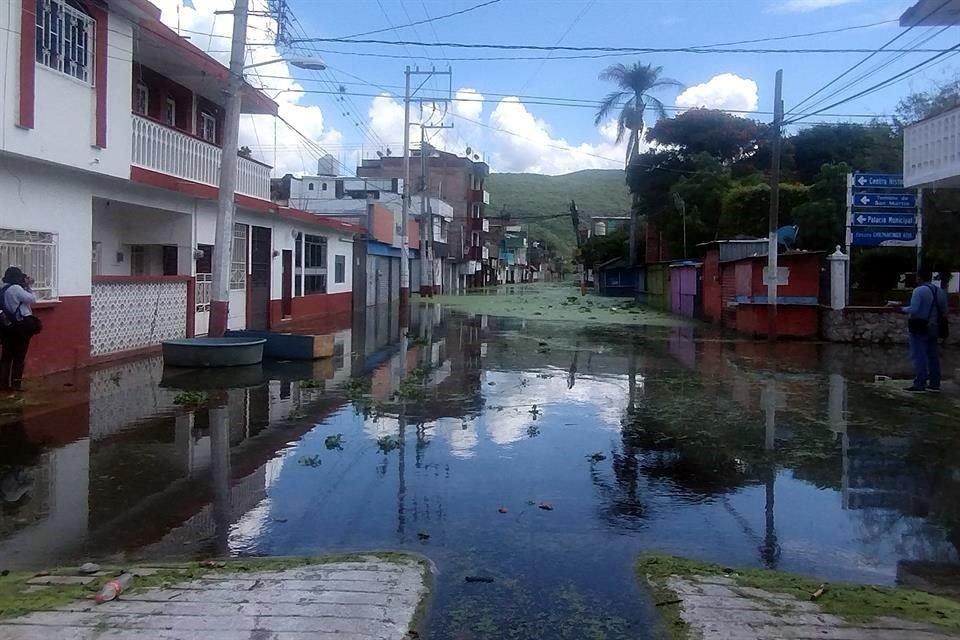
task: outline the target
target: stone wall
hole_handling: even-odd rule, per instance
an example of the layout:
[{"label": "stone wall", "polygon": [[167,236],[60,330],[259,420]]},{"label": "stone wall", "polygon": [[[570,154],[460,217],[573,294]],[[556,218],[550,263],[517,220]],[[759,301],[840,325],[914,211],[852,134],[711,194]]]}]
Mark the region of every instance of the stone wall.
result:
[{"label": "stone wall", "polygon": [[[831,342],[885,344],[908,343],[907,319],[905,314],[895,308],[873,307],[848,307],[842,310],[821,309],[821,336]],[[960,344],[960,317],[951,313],[949,344]]]}]

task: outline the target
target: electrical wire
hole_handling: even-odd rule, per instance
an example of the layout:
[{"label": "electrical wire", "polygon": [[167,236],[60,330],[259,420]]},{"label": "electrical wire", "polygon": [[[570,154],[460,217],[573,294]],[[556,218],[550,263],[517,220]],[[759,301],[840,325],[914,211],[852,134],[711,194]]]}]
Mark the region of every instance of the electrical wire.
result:
[{"label": "electrical wire", "polygon": [[[786,113],[788,114],[797,110],[812,99],[843,78],[853,71],[861,66],[877,55],[884,51],[891,52],[887,47],[906,35],[917,25],[912,25],[905,30],[900,32],[864,58],[830,81],[828,83],[805,98]],[[945,0],[939,6],[927,15],[924,19],[934,14],[948,4],[952,0]]]},{"label": "electrical wire", "polygon": [[[414,40],[350,39],[323,37],[312,37],[292,40],[297,43],[308,42],[319,43],[368,44],[394,46],[446,47],[464,49],[486,49],[512,51],[521,51],[525,50],[544,51],[594,52],[628,54],[665,53],[724,54],[734,53],[739,54],[772,54],[873,53],[876,49],[854,48],[806,48],[784,49],[752,48],[721,48],[708,46],[690,47],[608,47],[552,45],[548,46],[523,44],[469,43],[445,42],[427,42]],[[940,53],[943,49],[886,49],[890,52],[927,53]]]},{"label": "electrical wire", "polygon": [[857,93],[811,113],[785,121],[783,125],[793,124],[807,117],[817,115],[836,107],[851,101],[882,89],[900,80],[915,74],[942,58],[960,51],[960,42],[956,45],[933,56],[918,64],[896,74]]},{"label": "electrical wire", "polygon": [[427,19],[408,23],[403,25],[395,26],[342,36],[342,38],[347,39],[376,34],[420,25],[428,23],[432,25],[435,22],[445,19],[465,14],[500,2],[502,0],[488,0],[479,4],[446,14],[433,17],[427,16]]}]

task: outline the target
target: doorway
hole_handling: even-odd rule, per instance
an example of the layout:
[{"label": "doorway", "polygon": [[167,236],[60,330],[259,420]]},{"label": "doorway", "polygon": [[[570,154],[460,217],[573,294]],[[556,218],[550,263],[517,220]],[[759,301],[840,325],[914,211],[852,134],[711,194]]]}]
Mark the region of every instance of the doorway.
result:
[{"label": "doorway", "polygon": [[292,318],[292,297],[293,275],[293,250],[282,250],[282,272],[281,303],[281,313],[283,318]]},{"label": "doorway", "polygon": [[251,226],[250,274],[248,289],[248,302],[247,325],[249,329],[265,330],[269,328],[270,308],[270,292],[272,245],[271,229],[263,227]]}]

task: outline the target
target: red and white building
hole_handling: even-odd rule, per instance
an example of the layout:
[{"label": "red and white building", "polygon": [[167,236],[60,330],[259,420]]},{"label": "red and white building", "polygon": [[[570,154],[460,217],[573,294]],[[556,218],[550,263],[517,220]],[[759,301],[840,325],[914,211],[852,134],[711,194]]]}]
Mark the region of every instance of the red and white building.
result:
[{"label": "red and white building", "polygon": [[[224,97],[229,70],[160,22],[160,10],[146,0],[4,0],[0,14],[0,269],[16,263],[36,279],[35,289],[43,301],[34,309],[46,327],[32,345],[26,371],[28,377],[66,370],[156,347],[162,339],[203,334],[207,331]],[[361,229],[347,222],[318,217],[271,203],[270,167],[248,156],[239,159],[229,328],[278,328],[289,322],[350,315],[354,275],[353,240]],[[277,103],[247,84],[243,87],[242,113],[276,115]]]}]

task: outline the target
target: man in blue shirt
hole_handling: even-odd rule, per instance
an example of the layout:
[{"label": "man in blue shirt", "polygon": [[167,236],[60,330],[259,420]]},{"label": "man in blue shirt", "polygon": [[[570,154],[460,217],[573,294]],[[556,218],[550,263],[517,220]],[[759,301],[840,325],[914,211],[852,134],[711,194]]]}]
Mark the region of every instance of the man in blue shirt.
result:
[{"label": "man in blue shirt", "polygon": [[912,385],[905,390],[913,392],[925,391],[940,392],[941,376],[939,353],[939,324],[941,314],[946,320],[947,306],[947,297],[944,290],[931,284],[931,270],[924,268],[917,273],[917,285],[913,290],[909,306],[903,307],[903,311],[908,314],[909,339],[915,377]]}]

